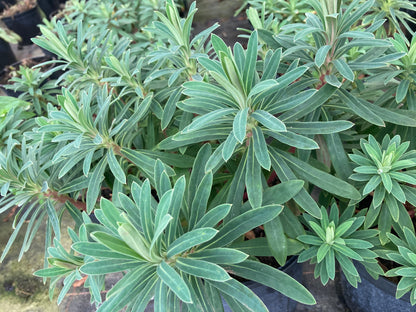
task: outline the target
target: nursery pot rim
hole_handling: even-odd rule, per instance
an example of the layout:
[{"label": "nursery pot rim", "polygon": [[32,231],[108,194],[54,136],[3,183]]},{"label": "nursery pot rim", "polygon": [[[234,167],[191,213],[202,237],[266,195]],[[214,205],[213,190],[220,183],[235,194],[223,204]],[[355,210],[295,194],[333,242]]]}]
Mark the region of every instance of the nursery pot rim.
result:
[{"label": "nursery pot rim", "polygon": [[30,12],[35,11],[33,10],[38,10],[38,6],[37,1],[35,5],[35,6],[24,11],[19,12],[13,15],[7,16],[3,16],[2,15],[1,20],[5,21],[6,20],[12,20],[19,19],[23,16],[21,15],[30,14]]}]

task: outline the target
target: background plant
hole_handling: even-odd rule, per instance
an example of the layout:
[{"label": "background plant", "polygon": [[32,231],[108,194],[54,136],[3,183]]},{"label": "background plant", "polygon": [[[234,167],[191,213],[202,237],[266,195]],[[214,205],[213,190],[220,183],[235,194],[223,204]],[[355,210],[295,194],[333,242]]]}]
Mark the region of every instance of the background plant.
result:
[{"label": "background plant", "polygon": [[[114,311],[126,306],[134,310],[143,310],[154,295],[155,311],[162,311],[169,307],[174,307],[178,299],[187,304],[188,308],[206,311],[216,311],[222,307],[220,293],[233,308],[245,306],[252,310],[267,311],[262,302],[247,287],[228,275],[227,271],[243,277],[253,279],[307,304],[313,303],[314,299],[300,284],[288,275],[259,262],[247,259],[248,255],[238,250],[229,247],[230,243],[251,229],[275,218],[282,210],[282,206],[267,202],[264,206],[244,213],[232,219],[226,224],[220,222],[230,212],[231,204],[219,204],[205,213],[208,202],[213,180],[212,172],[205,173],[202,169],[205,159],[212,153],[209,144],[200,149],[188,181],[195,183],[186,185],[185,176],[180,177],[172,188],[163,163],[158,160],[155,165],[155,179],[160,181],[156,186],[159,203],[152,196],[149,180],[145,180],[141,185],[135,182],[131,186],[131,198],[119,192],[120,209],[106,199],[101,200],[100,209],[95,211],[95,215],[101,224],[94,224],[89,222],[81,227],[83,231],[87,230],[95,242],[87,242],[85,231],[82,240],[76,238],[72,248],[79,253],[86,255],[84,263],[80,258],[68,260],[57,257],[55,252],[50,251],[49,263],[54,267],[38,271],[35,275],[44,276],[70,274],[67,278],[67,283],[72,283],[81,272],[94,279],[103,280],[104,274],[130,270],[107,294],[107,300],[99,307],[98,311]],[[279,194],[274,202],[287,200],[287,194]],[[245,293],[245,299],[241,299],[241,293]],[[71,272],[68,262],[74,267]]]},{"label": "background plant", "polygon": [[377,254],[369,249],[375,246],[369,240],[377,235],[378,231],[374,229],[370,229],[364,230],[360,229],[365,219],[365,210],[354,216],[354,206],[349,206],[340,217],[338,206],[334,203],[331,207],[328,216],[324,207],[321,208],[323,217],[319,221],[305,214],[304,218],[308,226],[311,231],[304,235],[299,236],[298,240],[311,246],[300,253],[298,261],[303,262],[311,259],[311,263],[316,263],[314,274],[315,278],[320,277],[322,283],[326,285],[329,279],[333,280],[335,278],[336,262],[338,262],[345,276],[351,285],[356,287],[361,280],[358,272],[354,265],[353,260],[358,261],[364,265],[367,269],[377,276],[384,273],[376,261]]},{"label": "background plant", "polygon": [[388,253],[386,255],[388,259],[393,261],[398,264],[398,267],[392,269],[386,272],[386,276],[394,277],[399,275],[401,278],[397,286],[396,293],[396,298],[400,298],[408,292],[410,291],[410,301],[413,306],[416,302],[415,293],[415,284],[414,280],[415,272],[415,265],[416,265],[414,256],[415,254],[416,238],[414,232],[405,226],[403,229],[403,233],[400,238],[390,233],[387,234],[389,238],[397,248],[394,252]]},{"label": "background plant", "polygon": [[367,228],[371,227],[377,220],[378,227],[380,231],[380,239],[383,244],[389,241],[387,234],[393,225],[396,231],[401,232],[402,227],[412,228],[412,222],[406,209],[404,203],[408,201],[414,204],[415,189],[409,186],[408,184],[414,185],[416,182],[413,169],[416,163],[414,150],[406,152],[410,144],[409,142],[401,143],[400,137],[396,136],[391,139],[386,135],[383,140],[381,145],[371,136],[366,140],[362,139],[360,143],[362,151],[354,150],[349,156],[352,161],[358,164],[350,178],[360,182],[365,185],[361,188],[363,197],[373,192],[372,202],[366,217],[365,226]]}]

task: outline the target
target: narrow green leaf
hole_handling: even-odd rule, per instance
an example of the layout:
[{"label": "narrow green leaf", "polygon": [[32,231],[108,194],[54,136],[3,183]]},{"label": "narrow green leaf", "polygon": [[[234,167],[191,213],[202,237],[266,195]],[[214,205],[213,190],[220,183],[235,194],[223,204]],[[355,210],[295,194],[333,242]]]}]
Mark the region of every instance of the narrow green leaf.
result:
[{"label": "narrow green leaf", "polygon": [[267,308],[261,300],[247,287],[234,279],[229,280],[224,282],[207,281],[207,283],[216,288],[222,293],[224,293],[233,298],[243,305],[246,311],[255,312],[268,312]]},{"label": "narrow green leaf", "polygon": [[399,218],[399,209],[398,204],[395,198],[391,195],[387,195],[385,198],[385,204],[389,210],[391,216],[393,220],[393,221],[398,222]]},{"label": "narrow green leaf", "polygon": [[112,250],[104,245],[98,243],[86,242],[77,242],[72,245],[72,249],[73,249],[81,254],[94,257],[99,259],[102,258],[124,259],[133,257],[133,258],[137,259],[137,255],[133,256],[124,254],[126,253],[119,253]]},{"label": "narrow green leaf", "polygon": [[207,207],[208,201],[211,191],[213,181],[213,177],[212,172],[205,175],[199,184],[197,189],[193,200],[191,206],[189,222],[189,229],[193,229],[194,227],[203,216],[205,212]]},{"label": "narrow green leaf", "polygon": [[72,271],[71,269],[62,268],[58,267],[53,267],[49,268],[38,270],[33,273],[33,275],[40,277],[52,278],[52,277],[65,275],[66,274]]},{"label": "narrow green leaf", "polygon": [[206,261],[188,258],[183,258],[181,257],[176,260],[176,267],[180,270],[188,274],[192,275],[209,280],[223,282],[231,279],[227,272],[221,267],[213,263]]},{"label": "narrow green leaf", "polygon": [[225,266],[225,268],[230,270],[237,275],[247,279],[255,281],[274,289],[286,296],[296,301],[309,305],[317,304],[311,293],[306,288],[293,278],[283,272],[268,265],[255,261],[247,260],[238,264]]},{"label": "narrow green leaf", "polygon": [[97,197],[99,197],[101,190],[101,183],[104,178],[104,175],[105,169],[107,165],[107,158],[108,157],[104,156],[95,167],[94,170],[89,178],[88,189],[87,195],[86,197],[87,213],[90,214],[94,208],[97,200]]},{"label": "narrow green leaf", "polygon": [[279,119],[283,121],[294,120],[298,119],[306,115],[326,103],[328,99],[332,97],[336,90],[338,90],[337,88],[329,84],[325,84],[324,86],[320,88],[317,92],[313,93],[308,99],[308,100],[288,111],[279,116]]},{"label": "narrow green leaf", "polygon": [[271,165],[271,161],[268,152],[267,144],[265,140],[263,132],[262,132],[260,127],[257,126],[252,129],[253,138],[252,143],[253,143],[254,153],[256,158],[258,162],[261,166],[262,167],[267,170],[270,170]]},{"label": "narrow green leaf", "polygon": [[60,240],[60,221],[57,214],[55,207],[52,204],[51,200],[47,200],[46,203],[46,207],[49,220],[49,221],[51,224],[57,240]]},{"label": "narrow green leaf", "polygon": [[139,214],[140,212],[140,219],[144,235],[147,241],[151,241],[154,233],[154,215],[151,203],[151,199],[152,199],[150,183],[148,179],[146,179],[140,189],[138,183],[133,183],[131,187],[134,200],[137,206],[140,207]]},{"label": "narrow green leaf", "polygon": [[173,242],[169,247],[167,251],[166,258],[170,258],[187,250],[195,246],[203,243],[212,239],[218,232],[217,230],[210,228],[201,228],[190,231],[184,234]]},{"label": "narrow green leaf", "polygon": [[236,112],[236,110],[232,108],[225,108],[223,109],[219,109],[201,116],[194,119],[191,124],[181,131],[183,134],[198,130],[204,128],[205,128],[211,124],[215,124],[220,118],[230,114]]},{"label": "narrow green leaf", "polygon": [[[165,107],[163,111],[161,122],[161,128],[162,130],[166,129],[173,117],[176,110],[176,105],[180,98],[182,92],[182,88],[176,88],[169,97],[168,101],[166,103]],[[177,71],[177,73],[182,73],[179,71]]]},{"label": "narrow green leaf", "polygon": [[247,159],[245,177],[245,181],[246,189],[248,197],[250,203],[253,208],[257,208],[261,206],[262,200],[262,196],[263,190],[261,177],[262,173],[261,171],[261,167],[257,160],[255,156],[255,150],[253,140],[251,138],[249,147],[247,153]]},{"label": "narrow green leaf", "polygon": [[239,111],[236,115],[233,121],[233,132],[236,139],[239,143],[243,143],[244,140],[246,136],[246,127],[248,114],[248,110],[249,108],[248,107],[244,109]]},{"label": "narrow green leaf", "polygon": [[314,122],[308,122],[304,121],[300,122],[287,122],[286,124],[287,130],[301,134],[329,134],[343,131],[349,129],[354,125],[352,122],[344,120],[336,120],[338,121]]},{"label": "narrow green leaf", "polygon": [[134,258],[138,258],[140,259],[141,257],[123,241],[114,237],[114,236],[107,233],[101,232],[94,232],[90,234],[92,238],[101,243],[112,251],[130,256]]},{"label": "narrow green leaf", "polygon": [[258,43],[258,36],[257,31],[253,31],[250,36],[247,46],[246,56],[244,66],[243,75],[244,89],[247,95],[250,91],[253,83],[254,75],[256,68],[257,55]]},{"label": "narrow green leaf", "polygon": [[118,232],[124,243],[126,244],[139,255],[145,259],[151,262],[153,260],[150,254],[149,244],[142,235],[135,227],[128,223],[124,223],[118,227]]},{"label": "narrow green leaf", "polygon": [[125,184],[126,184],[126,177],[124,171],[117,160],[114,153],[113,149],[108,149],[107,154],[108,162],[110,169],[114,176],[120,183]]},{"label": "narrow green leaf", "polygon": [[287,239],[285,235],[283,226],[278,215],[277,217],[270,221],[264,224],[264,228],[269,247],[274,257],[281,266],[285,264],[288,253]]},{"label": "narrow green leaf", "polygon": [[[234,152],[237,145],[239,144],[235,137],[233,130],[228,136],[226,140],[222,143],[221,144],[222,149],[221,151],[222,157],[224,161],[228,161],[232,156]],[[210,164],[210,168],[212,165],[214,164]],[[212,162],[214,159],[215,158],[212,158]],[[216,167],[215,165],[214,168]]]},{"label": "narrow green leaf", "polygon": [[334,244],[333,247],[337,253],[338,252],[339,252],[344,255],[355,260],[362,261],[363,261],[363,258],[356,252],[350,248],[346,246],[339,244]]},{"label": "narrow green leaf", "polygon": [[239,263],[245,260],[248,256],[248,255],[240,251],[234,249],[228,248],[214,248],[212,249],[207,249],[190,254],[189,257],[193,259],[197,259],[206,261],[211,262],[217,264],[232,264]]},{"label": "narrow green leaf", "polygon": [[353,72],[346,62],[342,59],[335,59],[337,60],[333,60],[332,62],[335,66],[339,73],[346,79],[352,82],[352,80],[353,82],[355,77]]},{"label": "narrow green leaf", "polygon": [[329,75],[325,75],[325,80],[328,84],[333,86],[337,88],[339,88],[343,85],[342,84],[335,75],[331,74]]},{"label": "narrow green leaf", "polygon": [[183,199],[186,185],[186,181],[184,176],[181,176],[176,182],[173,189],[173,192],[171,201],[171,205],[169,209],[170,214],[173,218],[166,230],[166,234],[167,244],[169,244],[174,241],[178,227],[179,217],[181,209]]},{"label": "narrow green leaf", "polygon": [[304,185],[304,181],[300,180],[289,180],[291,181],[286,181],[265,189],[263,196],[263,206],[271,204],[284,204],[296,195],[302,189]]},{"label": "narrow green leaf", "polygon": [[274,132],[266,130],[265,129],[264,133],[287,145],[304,150],[320,149],[319,148],[319,146],[314,140],[302,135],[297,134],[290,131],[286,132]]},{"label": "narrow green leaf", "polygon": [[[280,180],[284,182],[297,179],[296,176],[287,164],[283,158],[279,156],[279,155],[274,148],[269,149],[272,162],[272,166]],[[315,217],[320,219],[322,217],[320,209],[314,200],[308,192],[303,188],[293,198],[297,204],[298,204],[306,211],[311,215]]]},{"label": "narrow green leaf", "polygon": [[90,275],[99,275],[112,273],[119,272],[136,268],[144,263],[136,260],[132,260],[124,259],[125,260],[117,259],[112,259],[105,260],[90,262],[81,266],[80,271],[85,274]]},{"label": "narrow green leaf", "polygon": [[195,226],[194,228],[212,227],[212,228],[216,227],[219,223],[221,221],[227,216],[230,211],[231,207],[231,204],[221,204],[211,209],[202,216],[202,217]]},{"label": "narrow green leaf", "polygon": [[275,79],[266,79],[268,80],[264,80],[259,83],[256,84],[251,90],[247,98],[249,99],[254,97],[260,93],[264,93],[263,92],[279,85]]},{"label": "narrow green leaf", "polygon": [[398,103],[402,102],[405,98],[407,94],[409,88],[410,82],[411,81],[407,79],[403,79],[405,80],[400,81],[396,91],[396,96],[395,98],[397,103]]},{"label": "narrow green leaf", "polygon": [[166,214],[160,221],[157,226],[155,230],[154,236],[151,242],[149,249],[152,250],[153,250],[153,248],[158,241],[163,232],[169,224],[170,222],[173,218],[168,214]]},{"label": "narrow green leaf", "polygon": [[399,183],[394,180],[392,180],[392,189],[391,194],[400,202],[404,204],[406,201],[406,197],[404,192],[401,187]]},{"label": "narrow green leaf", "polygon": [[284,123],[280,120],[266,111],[260,110],[256,110],[251,116],[266,127],[267,128],[273,131],[279,132],[282,131],[286,131],[286,127]]},{"label": "narrow green leaf", "polygon": [[228,56],[228,47],[220,37],[214,34],[212,34],[211,37],[211,42],[214,49],[217,55],[219,55],[221,51],[222,52],[226,53]]},{"label": "narrow green leaf", "polygon": [[275,217],[281,212],[282,208],[274,206],[267,206],[259,208],[250,210],[236,217],[229,221],[222,227],[213,241],[207,244],[210,248],[226,246],[238,238],[254,228],[267,222],[271,220]]},{"label": "narrow green leaf", "polygon": [[331,193],[345,198],[356,199],[360,199],[361,197],[360,193],[350,184],[338,178],[315,168],[291,155],[288,153],[282,153],[281,156],[287,161],[289,165],[298,175],[300,177]]},{"label": "narrow green leaf", "polygon": [[317,67],[321,67],[324,63],[326,59],[328,53],[332,46],[330,45],[323,45],[325,46],[321,46],[316,53],[315,58],[315,64]]},{"label": "narrow green leaf", "polygon": [[[162,261],[157,268],[157,274],[168,287],[184,302],[192,303],[190,291],[186,284],[183,280],[181,276],[177,273],[175,269],[168,265],[166,262]],[[163,295],[166,296],[166,294]]]},{"label": "narrow green leaf", "polygon": [[363,190],[363,195],[367,195],[368,194],[374,190],[375,190],[377,186],[381,183],[381,179],[380,175],[374,175],[368,182],[365,186]]},{"label": "narrow green leaf", "polygon": [[370,109],[366,106],[364,105],[351,94],[347,91],[342,89],[340,89],[337,94],[340,96],[341,100],[346,103],[351,110],[356,114],[367,121],[373,124],[384,127],[385,125],[382,119]]},{"label": "narrow green leaf", "polygon": [[391,193],[393,185],[392,182],[391,178],[389,174],[384,172],[381,172],[380,175],[382,181],[385,188],[388,193]]}]

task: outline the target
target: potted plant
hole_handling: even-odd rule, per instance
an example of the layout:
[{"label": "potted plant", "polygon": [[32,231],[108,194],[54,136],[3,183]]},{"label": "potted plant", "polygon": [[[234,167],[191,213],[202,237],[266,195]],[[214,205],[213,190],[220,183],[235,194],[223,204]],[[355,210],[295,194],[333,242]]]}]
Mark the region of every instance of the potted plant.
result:
[{"label": "potted plant", "polygon": [[[371,202],[364,224],[365,228],[369,228],[374,224],[378,224],[380,242],[387,246],[384,248],[378,247],[375,251],[379,254],[381,264],[390,265],[389,261],[396,262],[386,273],[386,277],[402,276],[397,286],[391,281],[382,278],[376,282],[360,267],[363,282],[359,289],[354,289],[344,283],[343,289],[352,311],[362,310],[369,301],[374,300],[378,302],[371,310],[385,311],[402,309],[409,310],[415,302],[414,295],[414,285],[410,282],[413,263],[410,259],[413,252],[413,242],[414,236],[413,223],[405,206],[406,201],[415,206],[415,189],[408,184],[414,185],[416,181],[414,175],[415,159],[414,150],[407,152],[410,142],[401,142],[399,135],[390,139],[386,134],[380,146],[371,135],[368,140],[360,140],[361,151],[353,149],[353,153],[348,156],[357,165],[351,178],[359,182],[364,196],[370,194]],[[402,240],[390,233],[391,227]],[[366,296],[359,294],[363,289],[367,289]],[[380,298],[375,297],[378,291]],[[412,291],[411,295],[405,293]]]},{"label": "potted plant", "polygon": [[[271,265],[259,261],[261,257],[270,256],[282,267],[291,256],[299,255],[299,262],[310,261],[316,263],[315,274],[324,284],[335,277],[335,265],[339,263],[349,283],[356,287],[360,281],[357,260],[375,277],[384,274],[375,257],[389,257],[402,266],[409,266],[403,246],[411,250],[413,226],[400,204],[416,195],[412,188],[400,185],[414,180],[414,149],[405,154],[408,143],[401,143],[400,136],[382,138],[390,128],[402,134],[416,125],[411,96],[397,97],[390,90],[403,90],[402,81],[410,78],[397,66],[406,54],[394,50],[394,45],[380,29],[384,21],[376,19],[370,26],[363,22],[375,2],[354,0],[346,9],[336,0],[311,1],[312,7],[305,22],[281,25],[279,34],[264,12],[248,10],[256,28],[249,35],[246,49],[239,42],[229,48],[221,38],[211,34],[217,25],[191,37],[191,25],[197,8],[192,3],[186,18],[181,18],[174,1],[151,1],[131,2],[90,0],[72,8],[70,25],[58,21],[41,27],[42,35],[32,40],[39,46],[57,55],[57,68],[66,70],[56,83],[63,88],[56,100],[51,99],[39,113],[32,104],[27,111],[20,107],[9,111],[1,125],[3,145],[0,152],[1,212],[21,205],[15,223],[15,230],[3,252],[2,261],[29,217],[21,255],[26,250],[39,227],[46,222],[45,268],[34,274],[51,280],[51,295],[59,279],[64,278],[64,285],[58,298],[59,303],[76,280],[84,280],[99,311],[144,310],[153,297],[154,310],[223,311],[224,305],[234,311],[267,311],[274,303],[263,302],[240,278],[257,282],[302,303],[313,304],[315,299],[299,282]],[[67,212],[73,217],[76,226],[67,230],[73,242],[69,251],[62,247],[60,219]],[[386,187],[380,206],[358,207],[364,197],[380,186]],[[106,274],[123,271],[124,277],[108,291],[104,302],[101,296]],[[265,236],[246,239],[246,234],[260,226]],[[111,200],[100,197],[102,187],[111,189]],[[395,270],[388,273],[410,277],[408,270]],[[412,289],[408,279],[400,287],[401,291]],[[315,201],[310,194],[320,188],[319,198]],[[91,212],[99,222],[91,222]],[[98,14],[94,7],[108,13]],[[399,238],[390,233],[392,228]]]},{"label": "potted plant", "polygon": [[37,25],[42,23],[41,17],[38,8],[36,0],[19,0],[14,4],[6,8],[0,13],[0,17],[2,21],[6,24],[8,28],[18,34],[21,38],[19,44],[24,45],[29,45],[33,43],[29,40],[39,34],[39,29]]}]

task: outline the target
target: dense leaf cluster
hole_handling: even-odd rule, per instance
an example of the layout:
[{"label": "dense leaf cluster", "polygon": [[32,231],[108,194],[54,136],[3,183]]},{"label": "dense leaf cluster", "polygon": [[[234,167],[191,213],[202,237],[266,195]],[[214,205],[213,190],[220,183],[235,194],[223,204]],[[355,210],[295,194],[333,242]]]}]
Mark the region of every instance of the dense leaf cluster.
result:
[{"label": "dense leaf cluster", "polygon": [[[281,271],[259,262],[257,257],[272,256],[283,266],[289,256],[298,255],[301,262],[311,260],[315,265],[315,274],[324,284],[335,277],[336,261],[354,287],[361,280],[352,261],[360,261],[374,277],[383,274],[375,259],[377,255],[391,258],[409,269],[389,272],[405,277],[398,288],[398,295],[415,290],[410,280],[414,267],[410,254],[414,228],[409,212],[416,205],[415,144],[416,112],[414,86],[415,41],[407,39],[396,23],[414,21],[405,14],[396,14],[399,6],[385,12],[383,1],[288,1],[267,1],[260,7],[258,1],[251,1],[247,14],[255,29],[247,34],[248,46],[238,43],[229,48],[219,36],[211,34],[219,25],[214,25],[198,34],[191,32],[197,5],[191,4],[185,18],[181,17],[175,1],[72,0],[67,3],[61,20],[56,19],[41,28],[43,34],[32,41],[55,55],[47,69],[21,68],[9,87],[22,92],[18,98],[0,97],[0,213],[18,206],[13,233],[1,257],[3,261],[20,230],[26,230],[20,257],[27,251],[39,228],[46,225],[45,268],[35,273],[51,280],[51,296],[59,278],[64,278],[64,286],[58,298],[59,303],[74,282],[83,278],[99,311],[142,311],[153,297],[156,311],[222,311],[221,296],[234,311],[268,311],[260,299],[234,276],[260,282],[300,302],[313,305],[314,298],[304,287]],[[64,214],[71,214],[76,226],[68,230],[73,243],[70,250],[64,250],[61,241],[61,220]],[[106,274],[123,271],[124,277],[101,299]],[[247,233],[256,228],[264,230],[264,237],[245,239]],[[102,190],[109,190],[110,196],[103,200]],[[388,32],[384,26],[385,18],[391,22]],[[391,234],[392,228],[406,243]]]}]

